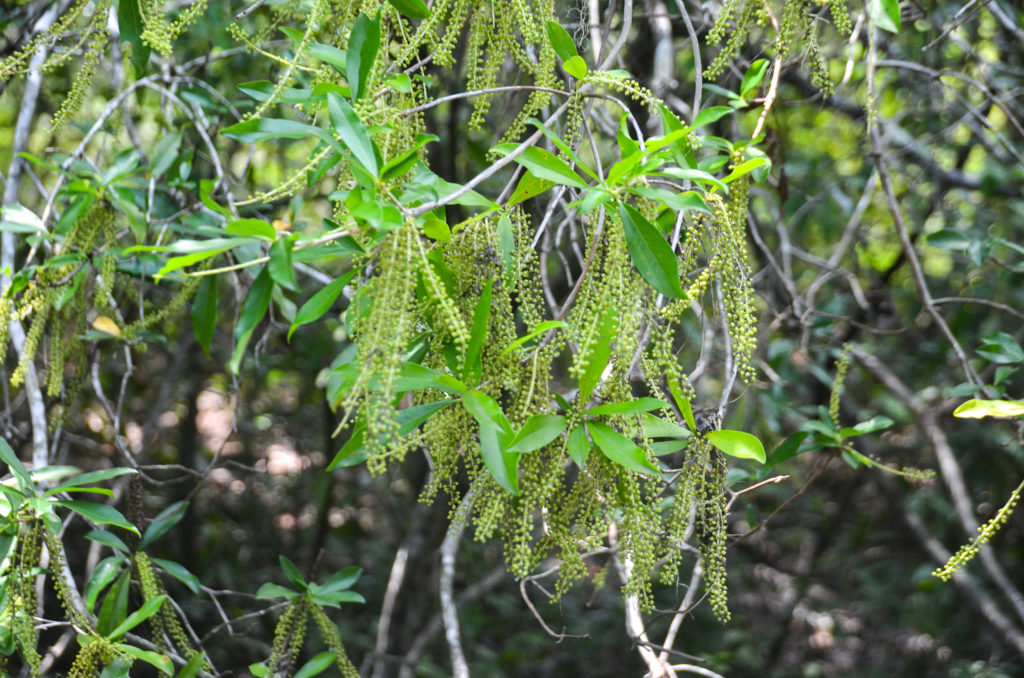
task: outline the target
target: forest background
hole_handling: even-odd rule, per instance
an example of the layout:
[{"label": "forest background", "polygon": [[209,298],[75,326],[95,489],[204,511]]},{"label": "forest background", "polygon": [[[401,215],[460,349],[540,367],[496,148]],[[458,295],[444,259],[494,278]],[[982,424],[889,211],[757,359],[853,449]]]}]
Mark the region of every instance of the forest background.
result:
[{"label": "forest background", "polygon": [[130,675],[597,676],[1024,676],[1024,527],[1013,513],[1024,475],[1021,322],[1024,317],[1024,13],[1011,2],[589,0],[275,1],[51,0],[0,5],[0,165],[3,190],[0,331],[4,479],[0,487],[0,664],[7,675]]}]

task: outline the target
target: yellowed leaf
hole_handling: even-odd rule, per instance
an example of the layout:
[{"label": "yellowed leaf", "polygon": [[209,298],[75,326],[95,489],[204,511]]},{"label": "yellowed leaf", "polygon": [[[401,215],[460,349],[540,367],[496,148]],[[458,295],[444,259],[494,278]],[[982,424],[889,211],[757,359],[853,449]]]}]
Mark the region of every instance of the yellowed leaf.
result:
[{"label": "yellowed leaf", "polygon": [[952,414],[959,418],[1011,417],[1024,416],[1024,400],[1011,401],[1007,400],[989,400],[973,399],[961,404]]},{"label": "yellowed leaf", "polygon": [[95,330],[120,338],[122,337],[122,333],[119,327],[115,321],[109,317],[102,315],[98,315],[92,322],[92,326]]}]

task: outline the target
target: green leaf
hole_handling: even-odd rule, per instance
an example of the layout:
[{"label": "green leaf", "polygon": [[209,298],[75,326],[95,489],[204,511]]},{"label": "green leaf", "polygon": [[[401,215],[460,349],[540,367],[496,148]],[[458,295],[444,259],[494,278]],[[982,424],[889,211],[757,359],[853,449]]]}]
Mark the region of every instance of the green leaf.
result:
[{"label": "green leaf", "polygon": [[534,329],[523,336],[518,338],[512,342],[504,349],[500,355],[504,355],[517,349],[527,342],[540,335],[554,329],[568,326],[566,322],[562,321],[541,321]]},{"label": "green leaf", "polygon": [[547,21],[547,34],[550,42],[556,53],[563,61],[567,61],[573,57],[578,56],[577,48],[570,34],[559,24],[553,21]]},{"label": "green leaf", "polygon": [[782,442],[772,453],[767,462],[768,467],[772,467],[789,459],[798,454],[800,446],[809,435],[808,431],[798,431]]},{"label": "green leaf", "polygon": [[119,0],[117,9],[118,27],[121,39],[131,44],[131,64],[134,71],[134,80],[140,79],[144,76],[145,68],[151,52],[151,47],[142,37],[144,27],[137,0]]},{"label": "green leaf", "polygon": [[133,149],[129,149],[121,152],[116,156],[111,164],[104,173],[101,179],[101,186],[105,187],[135,172],[139,165],[140,157],[137,151]]},{"label": "green leaf", "polygon": [[714,122],[734,112],[734,108],[727,106],[713,106],[699,112],[695,118],[693,123],[690,129],[696,129]]},{"label": "green leaf", "polygon": [[206,662],[206,656],[204,652],[198,652],[184,665],[175,678],[196,678]]},{"label": "green leaf", "polygon": [[261,141],[281,139],[299,139],[314,136],[324,141],[337,150],[341,150],[337,140],[324,129],[312,125],[285,119],[259,118],[251,118],[221,130],[221,135],[246,143],[256,143]]},{"label": "green leaf", "polygon": [[499,405],[489,396],[479,391],[470,389],[463,396],[463,402],[467,410],[478,422],[482,458],[485,466],[498,485],[511,494],[518,496],[518,488],[517,471],[520,454],[506,452],[502,442],[511,437],[511,428]]},{"label": "green leaf", "polygon": [[38,235],[48,238],[51,237],[41,219],[32,211],[19,204],[4,206],[0,212],[2,219],[0,223],[0,231]]},{"label": "green leaf", "polygon": [[130,675],[131,662],[122,657],[115,657],[115,659],[101,671],[99,678],[124,678]]},{"label": "green leaf", "polygon": [[529,171],[526,171],[520,180],[515,191],[506,203],[506,207],[509,208],[542,194],[554,186],[556,182],[546,179],[539,178]]},{"label": "green leaf", "polygon": [[687,191],[679,194],[662,188],[652,187],[637,186],[626,189],[630,192],[664,204],[670,209],[676,212],[694,210],[706,213],[711,213],[702,196],[696,191]]},{"label": "green leaf", "polygon": [[43,496],[51,496],[58,493],[87,485],[104,481],[116,477],[136,473],[134,469],[119,467],[85,473],[63,482],[44,493]]},{"label": "green leaf", "polygon": [[194,594],[199,594],[201,590],[200,580],[186,568],[182,565],[176,562],[154,557],[150,557],[151,561],[166,573],[185,584]]},{"label": "green leaf", "polygon": [[109,547],[113,550],[118,551],[127,555],[131,553],[131,551],[124,541],[109,531],[101,530],[92,530],[84,535],[86,538]]},{"label": "green leaf", "polygon": [[279,564],[286,576],[293,585],[301,591],[304,591],[308,586],[308,584],[295,565],[290,559],[283,555],[279,555]]},{"label": "green leaf", "polygon": [[479,380],[482,369],[481,354],[483,343],[487,334],[487,325],[491,308],[493,281],[492,279],[487,281],[481,292],[475,308],[474,319],[464,359],[462,379],[469,383],[475,383]]},{"label": "green leaf", "polygon": [[868,0],[868,6],[867,8],[870,19],[876,26],[884,30],[897,34],[901,32],[901,22],[899,0]]},{"label": "green leaf", "polygon": [[689,181],[693,181],[701,184],[714,186],[725,193],[729,192],[727,186],[721,181],[708,172],[700,169],[669,167],[651,174],[668,176],[674,178]]},{"label": "green leaf", "polygon": [[451,394],[460,394],[468,388],[465,384],[451,376],[430,368],[414,363],[407,362],[403,366],[394,385],[395,389],[399,392],[429,388],[435,388]]},{"label": "green leaf", "polygon": [[440,242],[449,242],[451,239],[451,231],[446,222],[440,219],[429,219],[424,223],[423,232],[426,236]]},{"label": "green leaf", "polygon": [[643,412],[647,412],[668,407],[668,403],[655,398],[643,397],[635,400],[609,403],[596,406],[585,410],[584,413],[594,416],[616,414],[637,414]]},{"label": "green leaf", "polygon": [[147,601],[137,610],[130,615],[107,636],[112,640],[115,640],[155,614],[166,599],[166,595],[162,594]]},{"label": "green leaf", "polygon": [[391,5],[402,14],[410,19],[419,20],[426,19],[431,16],[431,11],[422,0],[388,0]]},{"label": "green leaf", "polygon": [[743,76],[739,91],[740,97],[745,99],[762,81],[769,66],[769,61],[766,59],[758,59],[753,62],[748,70]]},{"label": "green leaf", "polygon": [[408,74],[404,73],[396,73],[385,78],[385,83],[397,92],[410,94],[413,91],[411,78]]},{"label": "green leaf", "polygon": [[360,578],[362,571],[361,567],[352,566],[341,569],[325,581],[319,588],[320,593],[329,593],[349,589]]},{"label": "green leaf", "polygon": [[1017,417],[1024,416],[1024,400],[992,400],[972,399],[958,406],[953,413],[954,417],[965,418],[1006,417]]},{"label": "green leaf", "polygon": [[387,181],[395,179],[405,174],[413,168],[419,159],[419,151],[427,144],[439,140],[438,135],[418,133],[415,141],[413,147],[384,165],[381,171],[381,176],[382,180]]},{"label": "green leaf", "polygon": [[697,429],[691,405],[688,399],[682,395],[678,385],[671,378],[668,382],[670,391],[677,406],[684,418],[684,420],[691,432],[696,433]]},{"label": "green leaf", "polygon": [[635,267],[642,277],[657,291],[669,297],[685,300],[686,296],[680,285],[677,260],[670,245],[659,230],[634,208],[628,204],[620,203],[619,214],[623,224],[629,253]]},{"label": "green leaf", "polygon": [[841,437],[845,438],[868,433],[888,428],[894,424],[893,420],[885,416],[876,416],[869,420],[861,422],[852,427],[842,429],[840,433]]},{"label": "green leaf", "polygon": [[167,655],[138,648],[134,646],[126,644],[119,644],[115,647],[120,651],[134,658],[145,662],[156,668],[162,673],[168,676],[174,676],[174,669],[172,661]]},{"label": "green leaf", "polygon": [[291,589],[272,583],[263,583],[255,595],[256,599],[261,599],[284,598],[288,600],[292,600],[300,594]]},{"label": "green leaf", "polygon": [[675,423],[650,414],[643,414],[642,419],[645,436],[652,438],[674,438],[687,439],[691,438],[693,434],[687,429]]},{"label": "green leaf", "polygon": [[61,500],[54,503],[78,513],[94,524],[107,524],[122,528],[137,534],[138,530],[118,511],[112,507],[107,505],[89,502],[72,500]]},{"label": "green leaf", "polygon": [[374,177],[378,177],[379,171],[378,153],[375,146],[353,108],[349,103],[334,92],[329,92],[327,96],[329,117],[334,128],[341,138],[342,142],[349,150],[357,162]]},{"label": "green leaf", "polygon": [[544,414],[536,414],[529,417],[507,448],[509,452],[526,453],[534,451],[547,445],[560,436],[566,427],[566,420],[564,416]]},{"label": "green leaf", "polygon": [[158,179],[171,167],[178,154],[182,140],[182,134],[178,132],[172,132],[161,137],[153,148],[149,177],[153,179]]},{"label": "green leaf", "polygon": [[257,678],[264,678],[268,675],[269,671],[268,667],[262,663],[253,663],[248,666],[249,671]]},{"label": "green leaf", "polygon": [[172,528],[183,519],[190,504],[185,501],[179,501],[172,504],[165,509],[146,527],[144,535],[138,546],[138,550],[144,550]]},{"label": "green leaf", "polygon": [[565,448],[568,448],[569,457],[574,463],[582,469],[587,462],[587,458],[590,454],[590,438],[587,437],[587,429],[586,425],[581,423],[576,425],[569,433],[569,438]]},{"label": "green leaf", "polygon": [[370,18],[364,14],[360,13],[352,27],[349,37],[346,64],[346,76],[351,93],[352,100],[357,101],[366,94],[367,79],[373,67],[380,43],[380,20]]},{"label": "green leaf", "polygon": [[0,461],[3,461],[8,467],[11,473],[17,478],[20,488],[25,495],[34,496],[34,487],[30,475],[25,467],[17,457],[13,450],[4,438],[0,438]]},{"label": "green leaf", "polygon": [[768,164],[768,159],[764,157],[754,157],[742,163],[734,168],[722,181],[724,184],[728,184],[764,165]]},{"label": "green leaf", "polygon": [[585,405],[594,391],[608,363],[611,353],[611,344],[616,334],[618,326],[618,320],[617,311],[609,307],[602,314],[597,334],[593,340],[593,347],[588,358],[587,366],[579,378],[579,386],[578,401],[581,405]]},{"label": "green leaf", "polygon": [[277,239],[277,234],[272,224],[261,219],[247,218],[233,220],[225,225],[225,230],[233,235],[244,237],[256,237],[264,240],[268,242],[273,242]]},{"label": "green leaf", "polygon": [[126,618],[130,584],[130,570],[125,570],[116,580],[105,598],[97,618],[97,631],[105,636]]},{"label": "green leaf", "polygon": [[213,275],[203,277],[197,289],[191,308],[191,315],[193,331],[198,343],[205,353],[209,356],[217,318],[217,300],[218,296],[217,285],[218,276]]},{"label": "green leaf", "polygon": [[237,375],[241,361],[250,338],[255,328],[265,315],[269,305],[273,289],[273,282],[268,271],[265,266],[256,277],[249,291],[240,313],[234,332],[235,346],[229,365],[231,373]]},{"label": "green leaf", "polygon": [[604,423],[589,420],[586,425],[595,444],[602,453],[612,462],[636,473],[651,475],[661,475],[660,469],[650,462],[645,451],[628,438]]},{"label": "green leaf", "polygon": [[[582,189],[587,188],[586,182],[571,168],[567,162],[544,149],[534,146],[528,148],[515,158],[515,162],[522,165],[538,178],[545,179],[561,185],[566,185]],[[519,145],[508,143],[495,146],[493,150],[505,156]]]},{"label": "green leaf", "polygon": [[280,287],[296,292],[297,288],[291,254],[295,242],[287,238],[281,238],[272,244],[269,251],[269,260],[266,267],[271,279]]},{"label": "green leaf", "polygon": [[588,73],[588,67],[585,60],[580,56],[574,56],[563,62],[563,67],[567,73],[578,80],[582,80]]},{"label": "green leaf", "polygon": [[731,430],[716,430],[705,433],[708,441],[723,453],[737,458],[754,459],[763,465],[767,459],[763,445],[757,437],[743,431]]},{"label": "green leaf", "polygon": [[307,51],[318,60],[331,66],[341,74],[346,74],[347,55],[345,51],[336,47],[317,42],[312,42]]},{"label": "green leaf", "polygon": [[86,585],[86,593],[85,598],[87,609],[92,612],[99,594],[117,577],[127,560],[124,556],[112,556],[102,559],[96,566]]},{"label": "green leaf", "polygon": [[296,317],[289,330],[287,337],[288,341],[296,329],[300,326],[314,322],[326,314],[347,285],[355,275],[357,271],[353,269],[325,286],[304,303],[297,313]]},{"label": "green leaf", "polygon": [[337,658],[336,652],[331,651],[326,651],[318,654],[307,662],[295,673],[294,678],[310,678],[323,672],[334,663]]},{"label": "green leaf", "polygon": [[997,332],[983,337],[983,343],[976,352],[991,362],[999,364],[1011,364],[1024,362],[1024,351],[1012,336],[1004,332]]}]

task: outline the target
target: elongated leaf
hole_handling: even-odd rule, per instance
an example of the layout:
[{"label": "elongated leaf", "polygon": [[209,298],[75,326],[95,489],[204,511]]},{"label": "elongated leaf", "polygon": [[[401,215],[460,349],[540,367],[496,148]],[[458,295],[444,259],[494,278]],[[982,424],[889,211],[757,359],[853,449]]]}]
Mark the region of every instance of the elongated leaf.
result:
[{"label": "elongated leaf", "polygon": [[278,240],[271,245],[269,253],[269,260],[266,269],[274,283],[286,289],[295,291],[297,287],[291,255],[294,242],[286,237]]},{"label": "elongated leaf", "polygon": [[34,487],[29,473],[5,439],[0,438],[0,461],[3,461],[8,467],[11,473],[17,478],[20,488],[25,495],[34,496]]},{"label": "elongated leaf", "polygon": [[315,294],[299,309],[287,335],[288,341],[297,328],[302,325],[314,322],[322,317],[331,307],[343,291],[345,286],[351,281],[357,271],[353,269],[327,285]]},{"label": "elongated leaf", "polygon": [[668,167],[651,174],[662,175],[678,179],[691,181],[716,187],[724,193],[728,192],[727,186],[720,180],[705,170],[688,168]]},{"label": "elongated leaf", "polygon": [[154,557],[150,557],[151,561],[166,573],[185,584],[193,593],[199,594],[201,590],[200,580],[186,568],[182,565],[176,562]]},{"label": "elongated leaf", "polygon": [[330,91],[327,96],[329,114],[332,125],[344,144],[349,150],[356,161],[366,170],[376,178],[379,174],[378,154],[372,141],[351,105],[337,94]]},{"label": "elongated leaf", "polygon": [[722,179],[723,183],[728,184],[764,165],[769,164],[767,158],[761,157],[754,157],[742,163],[734,168],[726,177]]},{"label": "elongated leaf", "polygon": [[127,678],[130,674],[131,662],[122,657],[116,657],[112,662],[103,669],[98,678]]},{"label": "elongated leaf", "polygon": [[712,123],[729,114],[733,113],[735,109],[728,106],[713,106],[699,112],[695,118],[693,123],[690,129],[695,129]]},{"label": "elongated leaf", "polygon": [[680,194],[662,188],[637,186],[628,188],[629,192],[660,202],[675,212],[694,210],[706,213],[711,213],[702,196],[697,191],[687,191]]},{"label": "elongated leaf", "polygon": [[482,457],[485,466],[498,485],[510,493],[518,496],[518,488],[517,471],[520,454],[506,452],[503,441],[511,437],[511,431],[507,419],[496,402],[489,396],[479,391],[470,389],[463,396],[463,402],[467,410],[478,422]]},{"label": "elongated leaf", "polygon": [[597,416],[601,415],[618,414],[637,414],[643,412],[647,412],[668,407],[668,403],[654,398],[644,397],[636,400],[602,404],[585,410],[585,414]]},{"label": "elongated leaf", "polygon": [[547,445],[560,436],[566,427],[566,420],[564,416],[544,414],[536,414],[529,417],[508,447],[508,452],[526,453],[534,451]]},{"label": "elongated leaf", "polygon": [[126,618],[130,584],[130,570],[125,570],[115,581],[105,598],[97,618],[97,631],[103,635],[107,635]]},{"label": "elongated leaf", "polygon": [[808,437],[809,433],[805,431],[798,431],[782,442],[772,453],[767,462],[768,467],[772,467],[789,459],[797,455],[804,440]]},{"label": "elongated leaf", "polygon": [[691,432],[696,433],[697,429],[691,405],[689,401],[682,393],[678,385],[671,380],[669,380],[668,384],[674,400]]},{"label": "elongated leaf", "polygon": [[180,501],[172,504],[161,512],[147,527],[143,537],[139,544],[139,550],[144,550],[183,519],[188,509],[189,503],[184,501]]},{"label": "elongated leaf", "polygon": [[112,556],[102,559],[96,566],[86,585],[86,593],[85,598],[87,609],[92,612],[99,594],[117,577],[127,560],[124,556]]},{"label": "elongated leaf", "polygon": [[89,502],[72,500],[61,500],[53,503],[69,509],[81,515],[94,524],[108,524],[126,529],[138,535],[138,530],[118,511],[112,507],[107,505]]},{"label": "elongated leaf", "polygon": [[965,418],[1006,417],[1017,417],[1024,416],[1024,400],[994,400],[972,399],[958,406],[953,413],[954,417]]},{"label": "elongated leaf", "polygon": [[536,337],[549,331],[558,328],[565,327],[568,325],[563,321],[541,321],[534,329],[523,336],[518,338],[512,342],[502,351],[501,356],[517,349],[527,342]]},{"label": "elongated leaf", "polygon": [[547,34],[550,42],[556,53],[564,62],[579,54],[578,53],[576,46],[570,34],[559,24],[553,21],[547,21]]},{"label": "elongated leaf", "polygon": [[900,13],[899,0],[868,0],[868,14],[871,21],[880,28],[887,31],[898,34],[901,30],[901,18]]},{"label": "elongated leaf", "polygon": [[739,93],[741,98],[745,98],[760,84],[764,77],[770,62],[766,59],[757,59],[752,63],[750,67],[744,75],[740,86]]},{"label": "elongated leaf", "polygon": [[292,600],[299,595],[299,593],[286,587],[271,583],[263,583],[255,595],[256,599],[263,599],[284,598],[288,600]]},{"label": "elongated leaf", "polygon": [[474,318],[463,364],[463,379],[469,383],[474,384],[479,380],[482,369],[481,358],[482,346],[487,334],[487,327],[491,306],[493,279],[487,281],[482,290],[475,309]]},{"label": "elongated leaf", "polygon": [[453,394],[460,394],[468,388],[465,384],[451,376],[430,368],[414,363],[404,363],[394,386],[399,392],[429,388],[435,388]]},{"label": "elongated leaf", "polygon": [[323,672],[334,663],[337,658],[337,654],[332,651],[326,651],[318,654],[303,665],[295,674],[294,678],[311,678]]},{"label": "elongated leaf", "polygon": [[191,308],[191,315],[193,332],[200,347],[209,357],[212,340],[216,325],[217,313],[217,283],[218,277],[213,275],[203,277],[197,289]]},{"label": "elongated leaf", "polygon": [[757,437],[743,431],[731,430],[715,430],[706,433],[706,437],[714,446],[725,454],[738,458],[754,459],[763,465],[767,459],[763,445]]},{"label": "elongated leaf", "polygon": [[642,277],[657,291],[669,297],[685,300],[687,294],[682,290],[679,280],[678,263],[671,246],[665,239],[661,232],[631,205],[620,203],[619,214],[623,224],[629,252],[634,265]]},{"label": "elongated leaf", "polygon": [[115,640],[156,613],[167,598],[167,595],[159,595],[147,601],[137,610],[131,614],[108,635],[110,639]]},{"label": "elongated leaf", "polygon": [[574,56],[563,62],[563,68],[567,73],[578,80],[582,80],[588,74],[588,68],[585,60],[580,56]]},{"label": "elongated leaf", "polygon": [[388,0],[390,4],[402,14],[407,17],[415,20],[426,19],[431,16],[431,11],[422,0]]},{"label": "elongated leaf", "polygon": [[92,530],[84,535],[86,538],[109,547],[113,550],[118,551],[126,555],[132,552],[125,543],[118,537],[109,531],[103,530]]},{"label": "elongated leaf", "polygon": [[594,339],[594,344],[588,359],[587,366],[579,378],[579,390],[578,399],[581,404],[585,405],[594,391],[608,363],[611,353],[611,344],[617,332],[618,322],[617,311],[607,307],[602,315],[597,335]]},{"label": "elongated leaf", "polygon": [[137,0],[121,0],[117,4],[118,27],[121,39],[131,44],[131,62],[134,72],[134,80],[140,79],[144,76],[145,70],[151,51],[151,46],[141,37],[144,28]]},{"label": "elongated leaf", "polygon": [[319,585],[319,591],[328,593],[348,589],[360,578],[362,571],[361,567],[351,566],[343,569],[337,572],[329,578],[321,585]]},{"label": "elongated leaf", "polygon": [[[426,421],[436,412],[454,403],[459,402],[459,399],[446,399],[427,403],[400,410],[396,417],[399,437],[407,435],[417,428]],[[365,424],[361,422],[354,427],[350,438],[327,467],[328,472],[337,468],[347,468],[363,462],[366,458],[366,454],[362,450],[365,440]]]},{"label": "elongated leaf", "polygon": [[182,140],[182,134],[178,132],[172,132],[161,137],[153,149],[149,174],[150,178],[159,178],[171,167],[178,154]]},{"label": "elongated leaf", "polygon": [[340,150],[340,145],[327,131],[321,128],[296,121],[282,119],[260,118],[251,118],[221,130],[221,135],[246,143],[256,143],[262,141],[281,139],[299,139],[312,136],[321,139],[337,150]]},{"label": "elongated leaf", "polygon": [[[582,189],[587,187],[586,183],[565,161],[546,150],[538,147],[530,147],[515,158],[515,162],[522,165],[538,178],[549,180],[557,184],[566,185]],[[516,148],[517,144],[507,143],[494,147],[495,151],[504,155]]]},{"label": "elongated leaf", "polygon": [[584,468],[590,449],[590,441],[587,435],[585,424],[581,423],[572,429],[568,437],[567,446],[567,450],[570,457],[580,469]]},{"label": "elongated leaf", "polygon": [[525,201],[542,194],[555,185],[554,181],[537,177],[532,172],[528,171],[523,174],[518,184],[516,189],[506,204],[506,207],[512,207]]},{"label": "elongated leaf", "polygon": [[143,649],[127,644],[122,643],[116,646],[118,650],[134,658],[145,662],[156,668],[165,675],[170,676],[174,676],[174,669],[172,661],[167,655]]},{"label": "elongated leaf", "polygon": [[675,423],[650,414],[644,414],[642,418],[645,436],[652,438],[673,438],[688,439],[692,437],[692,433],[687,429]]},{"label": "elongated leaf", "polygon": [[245,237],[256,237],[264,240],[268,242],[272,242],[276,239],[277,235],[273,225],[261,219],[245,218],[234,220],[225,225],[225,230],[234,235]]},{"label": "elongated leaf", "polygon": [[366,94],[367,79],[375,61],[380,43],[380,20],[370,18],[364,14],[360,13],[351,30],[348,44],[346,64],[346,74],[353,101],[357,101]]},{"label": "elongated leaf", "polygon": [[307,588],[308,584],[295,565],[290,559],[283,555],[279,555],[279,563],[284,573],[291,583],[301,591]]},{"label": "elongated leaf", "polygon": [[178,673],[176,678],[196,678],[206,662],[206,656],[204,652],[199,652],[192,657]]},{"label": "elongated leaf", "polygon": [[347,55],[345,51],[332,46],[317,42],[313,42],[309,48],[309,53],[317,59],[332,66],[336,70],[342,74],[346,74]]},{"label": "elongated leaf", "polygon": [[101,482],[116,477],[136,473],[133,469],[121,467],[117,467],[96,471],[90,472],[79,475],[52,488],[43,494],[43,496],[50,496],[74,488],[80,487],[94,483]]},{"label": "elongated leaf", "polygon": [[595,444],[605,457],[616,464],[638,473],[650,475],[660,475],[660,469],[650,462],[645,451],[628,438],[604,423],[589,420],[586,425]]},{"label": "elongated leaf", "polygon": [[286,87],[278,91],[276,84],[266,80],[259,80],[238,84],[238,89],[260,103],[270,100],[277,90],[277,101],[284,103],[307,105],[316,98],[321,98],[315,96],[311,90],[305,89]]},{"label": "elongated leaf", "polygon": [[268,308],[273,289],[273,282],[266,267],[264,267],[253,282],[242,308],[234,331],[235,345],[234,351],[229,364],[229,370],[234,374],[238,374],[241,360],[253,331],[263,318]]},{"label": "elongated leaf", "polygon": [[874,417],[870,420],[861,422],[852,427],[844,428],[840,431],[840,435],[845,438],[846,437],[861,435],[888,428],[894,424],[893,420],[888,417],[879,415]]},{"label": "elongated leaf", "polygon": [[381,178],[386,181],[400,177],[409,171],[416,163],[419,159],[419,152],[422,147],[429,143],[440,140],[438,136],[431,134],[418,133],[413,147],[397,157],[394,158],[384,165],[381,171]]}]

